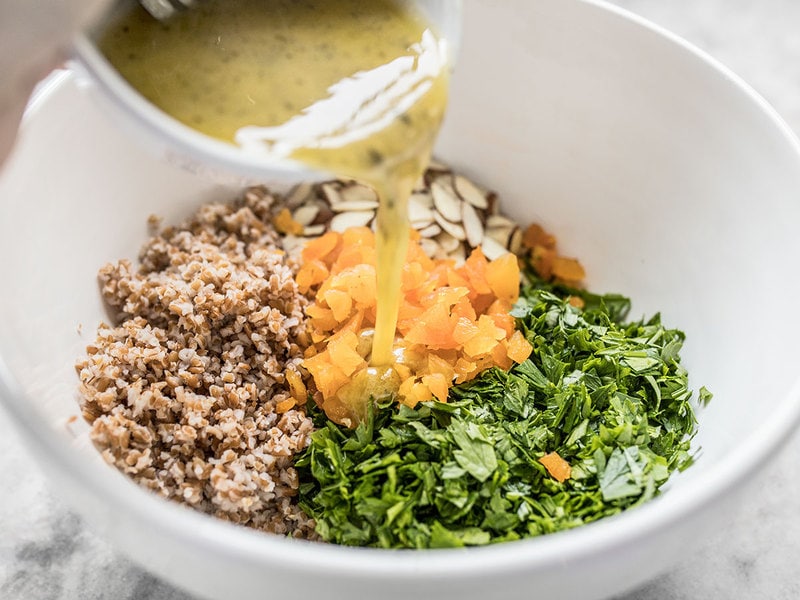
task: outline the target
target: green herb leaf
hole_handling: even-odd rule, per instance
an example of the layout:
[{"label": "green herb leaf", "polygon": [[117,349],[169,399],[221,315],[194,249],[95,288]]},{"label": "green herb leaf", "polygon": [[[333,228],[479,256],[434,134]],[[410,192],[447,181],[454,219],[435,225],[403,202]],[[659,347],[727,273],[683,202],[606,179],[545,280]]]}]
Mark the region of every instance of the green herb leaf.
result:
[{"label": "green herb leaf", "polygon": [[453,452],[453,456],[456,462],[476,479],[482,482],[489,478],[497,468],[497,461],[493,446],[485,430],[473,422],[464,423],[459,421],[452,421],[449,431],[459,449]]}]

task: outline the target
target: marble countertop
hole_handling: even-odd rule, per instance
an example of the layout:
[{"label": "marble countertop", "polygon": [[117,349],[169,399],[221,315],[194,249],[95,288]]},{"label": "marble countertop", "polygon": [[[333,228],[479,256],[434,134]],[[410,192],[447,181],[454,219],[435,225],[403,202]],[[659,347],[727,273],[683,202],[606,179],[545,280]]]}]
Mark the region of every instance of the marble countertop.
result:
[{"label": "marble countertop", "polygon": [[[84,528],[80,520],[64,506],[22,447],[15,431],[0,410],[0,479],[11,483],[0,492],[0,598],[7,600],[51,599],[60,600],[106,598],[148,600],[191,600],[191,596],[147,574]],[[796,500],[800,495],[800,479],[782,477],[787,470],[796,471],[800,456],[800,437],[795,437],[769,466],[765,479],[771,482],[768,490],[752,489],[728,527],[720,536],[705,540],[700,550],[659,578],[617,600],[669,600],[701,598],[707,600],[738,598],[779,600],[800,598],[800,511]],[[793,0],[615,0],[618,5],[639,14],[679,34],[731,67],[776,107],[793,129],[800,133],[800,2]]]}]

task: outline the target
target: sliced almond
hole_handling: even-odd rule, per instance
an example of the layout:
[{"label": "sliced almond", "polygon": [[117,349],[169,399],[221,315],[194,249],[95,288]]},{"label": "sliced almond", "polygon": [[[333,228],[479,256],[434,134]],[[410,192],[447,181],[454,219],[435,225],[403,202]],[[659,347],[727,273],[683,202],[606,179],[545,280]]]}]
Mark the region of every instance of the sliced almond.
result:
[{"label": "sliced almond", "polygon": [[455,260],[458,266],[466,260],[467,253],[463,243],[459,243],[457,248],[447,254],[447,257]]},{"label": "sliced almond", "polygon": [[300,237],[291,235],[282,236],[281,243],[284,251],[291,256],[299,256],[308,241],[307,237]]},{"label": "sliced almond", "polygon": [[410,222],[414,228],[419,229],[432,223],[434,219],[433,214],[432,201],[428,195],[427,200],[431,200],[429,206],[425,198],[418,194],[413,194],[410,198],[408,204],[408,214]]},{"label": "sliced almond", "polygon": [[484,228],[480,218],[473,205],[468,202],[462,202],[462,224],[465,230],[466,235],[466,239],[470,246],[474,248],[480,244],[484,236]]},{"label": "sliced almond", "polygon": [[509,252],[504,246],[487,236],[482,240],[481,247],[484,255],[490,260],[494,260]]},{"label": "sliced almond", "polygon": [[420,207],[429,209],[433,208],[433,199],[428,189],[420,191],[416,191],[412,193],[409,199],[409,204],[416,204]]},{"label": "sliced almond", "polygon": [[435,223],[419,230],[419,233],[422,238],[432,238],[439,234],[442,230],[440,226]]},{"label": "sliced almond", "polygon": [[349,211],[336,214],[331,220],[329,226],[330,230],[342,233],[347,229],[353,227],[361,227],[369,225],[374,216],[374,211]]},{"label": "sliced almond", "polygon": [[508,250],[515,254],[521,254],[522,248],[523,232],[521,228],[516,226],[509,237],[507,245]]},{"label": "sliced almond", "polygon": [[375,211],[378,207],[378,201],[360,200],[354,200],[352,201],[342,201],[331,204],[331,209],[335,212],[364,211]]},{"label": "sliced almond", "polygon": [[324,198],[328,201],[328,203],[332,206],[341,202],[342,201],[341,197],[339,193],[339,185],[331,182],[327,182],[320,185],[320,189]]},{"label": "sliced almond", "polygon": [[315,203],[310,203],[308,204],[304,204],[295,209],[291,217],[297,222],[304,226],[307,226],[311,224],[317,216],[320,211],[320,207]]},{"label": "sliced almond", "polygon": [[508,248],[510,244],[510,240],[514,230],[513,227],[501,227],[486,228],[484,238],[490,238],[505,248]]},{"label": "sliced almond", "polygon": [[438,161],[431,160],[423,176],[424,183],[422,187],[424,188],[429,186],[437,178],[445,174],[449,174],[453,171],[446,165]]},{"label": "sliced almond", "polygon": [[437,250],[433,256],[433,258],[438,259],[447,259],[448,257],[447,253],[440,247],[442,246],[437,246]]},{"label": "sliced almond", "polygon": [[501,215],[489,215],[486,220],[485,224],[487,229],[504,228],[512,229],[515,225],[515,223],[506,217]]},{"label": "sliced almond", "polygon": [[339,190],[339,196],[343,202],[374,202],[377,207],[378,199],[377,192],[364,184],[355,183]]},{"label": "sliced almond", "polygon": [[313,190],[313,185],[307,182],[303,182],[295,186],[286,197],[285,202],[286,206],[291,210],[303,204],[312,196]]},{"label": "sliced almond", "polygon": [[318,224],[316,225],[310,225],[305,227],[303,232],[305,237],[315,237],[324,234],[327,228],[325,224]]},{"label": "sliced almond", "polygon": [[411,220],[409,221],[412,228],[419,231],[433,224],[434,224],[433,213],[429,213],[429,218]]},{"label": "sliced almond", "polygon": [[488,209],[488,204],[487,197],[485,193],[479,189],[476,185],[466,178],[457,174],[454,178],[454,187],[459,196],[474,207],[481,209]]},{"label": "sliced almond", "polygon": [[438,243],[434,239],[428,238],[421,238],[419,241],[420,246],[427,256],[433,259],[441,249]]},{"label": "sliced almond", "polygon": [[461,222],[461,206],[462,202],[455,192],[452,186],[452,179],[449,177],[440,177],[431,184],[431,193],[433,200],[434,207],[444,218],[453,223]]},{"label": "sliced almond", "polygon": [[443,231],[434,238],[436,242],[440,245],[444,252],[448,254],[454,251],[461,245],[461,241],[457,239],[450,234]]},{"label": "sliced almond", "polygon": [[454,237],[462,241],[466,239],[466,234],[464,228],[461,224],[452,222],[445,218],[437,211],[434,214],[434,219],[441,227],[445,231]]},{"label": "sliced almond", "polygon": [[333,218],[334,214],[327,202],[321,200],[317,200],[313,203],[318,207],[319,211],[315,218],[311,223],[311,225],[327,225],[330,221]]}]

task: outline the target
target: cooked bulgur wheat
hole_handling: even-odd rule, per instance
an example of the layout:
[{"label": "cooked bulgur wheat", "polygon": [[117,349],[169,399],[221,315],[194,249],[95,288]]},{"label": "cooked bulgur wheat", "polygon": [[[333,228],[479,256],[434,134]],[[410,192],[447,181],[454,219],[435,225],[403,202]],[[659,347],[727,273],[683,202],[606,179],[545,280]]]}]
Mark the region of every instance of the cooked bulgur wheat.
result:
[{"label": "cooked bulgur wheat", "polygon": [[290,398],[284,373],[300,365],[305,336],[304,309],[308,301],[298,292],[293,276],[296,266],[282,250],[272,225],[273,197],[261,189],[249,191],[234,204],[207,204],[184,226],[164,229],[144,246],[137,272],[126,259],[102,268],[99,275],[103,297],[115,313],[117,326],[101,324],[85,358],[78,362],[83,413],[90,425],[90,436],[106,460],[144,486],[217,517],[267,531],[313,539],[315,525],[294,503],[298,481],[291,457],[307,446],[312,425],[300,406],[278,414],[276,404]]}]

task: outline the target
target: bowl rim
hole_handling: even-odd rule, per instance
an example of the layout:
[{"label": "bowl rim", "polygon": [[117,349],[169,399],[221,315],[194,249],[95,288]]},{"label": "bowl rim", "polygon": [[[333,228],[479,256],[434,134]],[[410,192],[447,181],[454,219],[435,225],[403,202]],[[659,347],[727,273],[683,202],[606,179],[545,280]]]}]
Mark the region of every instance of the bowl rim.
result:
[{"label": "bowl rim", "polygon": [[[355,548],[289,539],[240,527],[162,499],[138,486],[111,468],[90,462],[61,436],[53,436],[49,424],[30,403],[0,355],[0,400],[28,443],[90,493],[110,506],[123,506],[130,513],[183,543],[210,547],[213,553],[223,554],[249,564],[269,565],[273,568],[299,566],[321,575],[356,577],[366,581],[412,576],[416,579],[438,579],[467,572],[471,576],[562,566],[565,562],[599,555],[670,527],[672,523],[714,503],[718,497],[730,493],[760,467],[765,457],[785,446],[800,418],[800,376],[761,425],[712,468],[704,479],[704,485],[674,489],[634,509],[570,530],[508,543],[466,549],[409,550],[389,551],[371,548]],[[793,154],[800,172],[800,141],[771,105],[738,76],[718,61],[673,33],[635,14],[602,0],[575,0],[581,3],[623,19],[671,43],[676,50],[690,55],[750,99],[781,135]],[[41,86],[29,106],[24,120],[30,120],[53,91],[70,77],[61,72]]]}]

